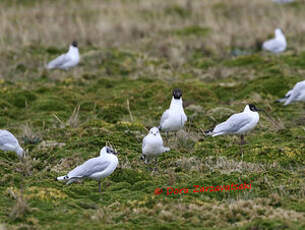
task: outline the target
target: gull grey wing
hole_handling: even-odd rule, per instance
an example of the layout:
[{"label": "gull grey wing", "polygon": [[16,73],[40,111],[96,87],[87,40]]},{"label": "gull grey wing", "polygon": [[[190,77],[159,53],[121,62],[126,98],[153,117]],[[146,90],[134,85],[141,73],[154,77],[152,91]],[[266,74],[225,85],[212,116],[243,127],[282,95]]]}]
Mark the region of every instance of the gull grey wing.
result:
[{"label": "gull grey wing", "polygon": [[68,177],[71,178],[78,177],[76,178],[88,177],[93,174],[95,173],[104,171],[109,165],[111,163],[108,161],[104,161],[99,157],[95,158],[93,158],[87,161],[81,165],[77,167],[68,173]]},{"label": "gull grey wing", "polygon": [[146,144],[147,144],[147,136],[145,137],[144,138],[142,142],[142,152],[143,150],[144,149]]},{"label": "gull grey wing", "polygon": [[0,145],[9,144],[16,145],[14,144],[18,143],[17,139],[9,132],[5,130],[1,130],[0,133]]},{"label": "gull grey wing", "polygon": [[286,105],[290,103],[299,97],[302,92],[305,91],[305,81],[300,81],[302,82],[299,82],[295,85],[293,89],[288,92],[287,95],[290,91],[290,95],[285,104]]},{"label": "gull grey wing", "polygon": [[225,132],[228,133],[234,133],[236,132],[246,125],[251,121],[251,119],[247,114],[243,113],[239,113],[233,115],[226,121],[216,126],[214,130],[213,129],[213,133]]},{"label": "gull grey wing", "polygon": [[50,62],[48,63],[47,68],[52,69],[50,68],[55,68],[59,67],[65,63],[69,60],[69,58],[66,54],[62,54],[64,55],[61,55]]},{"label": "gull grey wing", "polygon": [[164,124],[165,120],[167,120],[169,117],[169,110],[166,110],[162,115],[160,122],[161,129],[163,124]]},{"label": "gull grey wing", "polygon": [[264,44],[264,48],[271,51],[276,52],[279,48],[280,47],[282,46],[281,42],[275,39],[271,39],[273,40],[266,41]]}]

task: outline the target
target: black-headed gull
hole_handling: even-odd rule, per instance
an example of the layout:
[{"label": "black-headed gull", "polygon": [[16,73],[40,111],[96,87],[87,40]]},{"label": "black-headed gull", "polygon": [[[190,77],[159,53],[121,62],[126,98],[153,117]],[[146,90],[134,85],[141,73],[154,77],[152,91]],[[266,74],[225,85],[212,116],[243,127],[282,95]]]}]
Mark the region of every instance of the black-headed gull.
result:
[{"label": "black-headed gull", "polygon": [[0,149],[4,151],[15,151],[18,156],[19,157],[23,157],[24,153],[24,151],[20,146],[18,141],[14,135],[10,132],[6,130],[0,130]]},{"label": "black-headed gull", "polygon": [[173,91],[173,95],[169,109],[166,110],[163,114],[161,118],[159,129],[162,131],[167,131],[165,132],[173,131],[177,131],[183,128],[184,125],[187,120],[187,117],[184,111],[183,106],[182,95],[182,91],[179,89],[174,89]]},{"label": "black-headed gull", "polygon": [[241,145],[245,144],[244,139],[244,134],[245,134],[252,130],[257,124],[259,120],[259,116],[258,111],[263,111],[259,109],[257,109],[254,104],[249,104],[245,106],[244,111],[240,113],[234,114],[227,119],[226,121],[219,124],[212,130],[210,130],[206,131],[206,134],[214,137],[216,136],[230,134],[237,134],[241,136]]},{"label": "black-headed gull", "polygon": [[62,69],[66,70],[75,66],[79,63],[80,58],[79,54],[78,45],[76,41],[73,41],[69,48],[69,51],[66,53],[61,55],[47,64],[47,69]]},{"label": "black-headed gull", "polygon": [[295,84],[295,86],[290,90],[286,93],[285,97],[278,100],[276,101],[280,102],[283,102],[285,106],[293,102],[300,101],[305,101],[305,80],[304,80]]},{"label": "black-headed gull", "polygon": [[163,146],[163,141],[158,128],[156,127],[154,127],[150,129],[148,135],[147,135],[143,138],[142,147],[142,156],[141,158],[146,162],[144,163],[149,163],[149,162],[152,158],[156,158],[159,155],[164,152],[170,151],[170,148],[166,147]]},{"label": "black-headed gull", "polygon": [[274,30],[275,38],[265,41],[262,46],[263,49],[269,51],[273,53],[278,53],[282,52],[286,49],[287,45],[286,39],[281,29],[278,28]]},{"label": "black-headed gull", "polygon": [[66,175],[59,177],[55,178],[59,181],[67,181],[67,184],[70,184],[78,180],[89,178],[97,180],[99,185],[99,192],[101,192],[101,178],[102,178],[106,177],[113,173],[116,168],[117,168],[118,162],[117,153],[113,148],[106,146],[101,149],[99,157],[93,158],[85,162],[71,171]]}]

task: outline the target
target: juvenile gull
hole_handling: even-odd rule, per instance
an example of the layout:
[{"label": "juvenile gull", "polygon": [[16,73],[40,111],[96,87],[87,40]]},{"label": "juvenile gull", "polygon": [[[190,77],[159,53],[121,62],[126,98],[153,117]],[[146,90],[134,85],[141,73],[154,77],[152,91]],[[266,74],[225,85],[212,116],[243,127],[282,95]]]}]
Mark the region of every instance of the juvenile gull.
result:
[{"label": "juvenile gull", "polygon": [[66,53],[61,55],[47,64],[47,69],[64,69],[66,70],[77,65],[79,62],[80,58],[79,54],[78,45],[76,41],[73,41],[69,48],[69,51]]},{"label": "juvenile gull", "polygon": [[225,122],[218,124],[213,130],[209,130],[205,133],[214,137],[216,136],[230,134],[236,134],[241,136],[241,145],[245,144],[244,139],[244,134],[245,134],[253,129],[257,124],[259,120],[259,116],[258,111],[262,111],[258,109],[252,104],[247,104],[243,112],[231,115]]},{"label": "juvenile gull", "polygon": [[155,158],[159,155],[164,152],[170,151],[170,148],[166,147],[163,146],[163,141],[161,136],[157,127],[152,127],[154,128],[151,128],[148,134],[148,135],[143,138],[142,147],[142,157],[141,157],[144,161],[145,163],[149,163],[150,159]]},{"label": "juvenile gull", "polygon": [[187,117],[185,113],[184,113],[182,97],[182,91],[179,89],[174,89],[173,91],[173,95],[169,109],[166,110],[163,114],[161,118],[159,129],[162,131],[167,131],[165,132],[172,131],[177,131],[183,128],[184,125],[187,120]]},{"label": "juvenile gull", "polygon": [[117,152],[113,149],[110,147],[106,146],[102,148],[100,152],[100,156],[95,158],[90,159],[82,164],[71,171],[66,175],[57,178],[58,181],[67,181],[66,185],[67,184],[70,184],[78,180],[88,178],[97,180],[99,185],[99,192],[101,192],[101,178],[107,177],[108,176],[113,173],[113,172],[116,168],[118,164]]},{"label": "juvenile gull", "polygon": [[23,157],[24,150],[20,147],[19,143],[15,136],[10,132],[6,130],[0,130],[0,149],[4,151],[15,151],[18,156],[19,157]]},{"label": "juvenile gull", "polygon": [[293,102],[300,101],[305,101],[305,80],[304,80],[295,84],[295,86],[290,90],[286,93],[285,97],[278,100],[276,101],[280,102],[283,102],[285,106]]},{"label": "juvenile gull", "polygon": [[264,42],[262,48],[265,50],[269,51],[273,53],[278,53],[282,52],[286,49],[287,45],[286,39],[284,35],[281,30],[282,29],[276,28],[274,32],[275,34],[275,38],[268,40]]}]

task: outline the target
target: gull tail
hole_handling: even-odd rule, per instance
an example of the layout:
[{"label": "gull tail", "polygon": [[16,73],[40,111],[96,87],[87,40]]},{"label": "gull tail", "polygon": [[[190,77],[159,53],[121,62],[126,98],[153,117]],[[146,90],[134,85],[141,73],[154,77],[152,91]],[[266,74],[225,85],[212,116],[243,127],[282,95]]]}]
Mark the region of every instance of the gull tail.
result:
[{"label": "gull tail", "polygon": [[163,147],[163,152],[169,152],[170,150],[170,148],[168,147]]},{"label": "gull tail", "polygon": [[64,181],[69,180],[69,178],[66,174],[65,176],[61,176],[56,178],[57,181]]},{"label": "gull tail", "polygon": [[213,129],[209,129],[209,130],[204,131],[204,134],[208,136],[212,136],[214,133],[213,134]]},{"label": "gull tail", "polygon": [[275,102],[279,103],[283,103],[287,101],[288,97],[283,97],[285,98],[281,98],[275,101]]}]

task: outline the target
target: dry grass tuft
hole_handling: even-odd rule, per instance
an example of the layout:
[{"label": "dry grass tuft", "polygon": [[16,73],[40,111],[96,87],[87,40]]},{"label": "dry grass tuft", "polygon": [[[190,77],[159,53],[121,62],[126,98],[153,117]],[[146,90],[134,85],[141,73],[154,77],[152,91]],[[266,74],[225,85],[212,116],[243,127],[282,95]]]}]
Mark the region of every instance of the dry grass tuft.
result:
[{"label": "dry grass tuft", "polygon": [[232,159],[228,159],[225,157],[208,157],[205,161],[205,165],[209,170],[214,171],[219,171],[223,174],[230,174],[235,172],[244,173],[246,172],[251,173],[261,173],[271,168],[277,167],[276,164],[268,165],[269,166],[259,163],[253,163],[242,161],[236,161]]},{"label": "dry grass tuft", "polygon": [[16,200],[15,204],[12,209],[10,214],[10,218],[13,220],[20,219],[24,218],[25,215],[30,212],[31,209],[30,208],[26,200],[23,195],[23,190],[19,191],[10,188],[7,192],[8,192],[11,197]]},{"label": "dry grass tuft", "polygon": [[79,115],[80,105],[77,105],[74,109],[70,117],[69,118],[66,122],[62,121],[57,115],[53,114],[53,115],[58,122],[59,122],[60,126],[60,128],[65,128],[67,127],[76,128],[78,127],[80,123],[79,119]]}]

